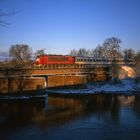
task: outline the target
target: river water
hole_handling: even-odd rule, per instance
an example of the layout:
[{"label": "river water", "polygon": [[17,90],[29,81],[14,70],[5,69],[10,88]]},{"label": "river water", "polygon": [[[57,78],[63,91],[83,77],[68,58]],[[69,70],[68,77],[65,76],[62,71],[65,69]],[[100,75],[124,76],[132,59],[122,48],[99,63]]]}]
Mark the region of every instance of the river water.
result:
[{"label": "river water", "polygon": [[36,100],[32,100],[4,101],[0,101],[0,140],[62,140],[119,140],[140,140],[140,96],[136,95],[127,96],[119,95],[108,95],[99,94],[95,95],[90,95],[79,97],[48,96],[46,99]]}]

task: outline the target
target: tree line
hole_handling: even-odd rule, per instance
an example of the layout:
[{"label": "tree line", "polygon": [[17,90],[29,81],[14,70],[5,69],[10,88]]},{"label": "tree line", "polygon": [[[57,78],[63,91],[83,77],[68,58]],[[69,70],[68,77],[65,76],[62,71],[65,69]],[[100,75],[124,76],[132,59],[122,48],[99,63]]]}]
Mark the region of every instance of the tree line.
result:
[{"label": "tree line", "polygon": [[[140,53],[138,50],[137,52],[132,49],[124,49],[122,50],[121,46],[122,40],[116,37],[112,37],[110,38],[105,39],[102,45],[99,45],[94,49],[87,50],[86,48],[81,48],[78,50],[74,49],[69,52],[68,55],[73,56],[93,57],[103,57],[116,58],[120,57],[132,59],[133,62],[135,62],[136,66],[140,66]],[[44,49],[37,50],[34,54],[32,51],[32,48],[25,44],[14,44],[16,45],[11,45],[9,51],[10,60],[9,61],[9,66],[18,67],[25,67],[32,66],[34,63],[35,58],[41,55],[42,55],[46,54]]]},{"label": "tree line", "polygon": [[[0,65],[1,68],[5,68],[5,70],[3,74],[5,76],[8,77],[8,88],[9,94],[11,91],[11,84],[14,79],[16,81],[19,88],[19,91],[22,91],[23,88],[26,83],[25,82],[25,78],[23,78],[27,75],[31,75],[30,71],[28,71],[28,68],[32,68],[34,66],[34,62],[35,58],[41,55],[45,55],[45,49],[42,49],[38,50],[34,53],[32,52],[32,48],[25,44],[16,44],[11,46],[9,50],[9,54],[11,59],[4,65],[3,66],[4,62],[0,64]],[[112,76],[114,79],[118,79],[118,78],[120,67],[116,62],[114,58],[122,57],[127,58],[131,58],[134,63],[134,67],[135,71],[137,74],[137,76],[140,76],[140,52],[137,52],[132,49],[126,49],[122,50],[120,45],[122,41],[119,39],[115,37],[110,37],[112,38],[107,38],[103,43],[102,45],[98,45],[95,49],[88,50],[84,48],[79,48],[81,49],[77,50],[74,49],[69,52],[69,55],[74,56],[96,57],[107,57],[112,58],[112,68],[111,66],[112,72]],[[11,76],[12,75],[19,75],[19,77],[18,78],[14,77],[10,78],[7,76]],[[11,71],[11,68],[18,68],[18,71]],[[104,73],[103,70],[102,73]]]},{"label": "tree line", "polygon": [[74,56],[92,57],[107,57],[111,58],[120,57],[133,59],[136,58],[137,60],[138,56],[139,58],[140,52],[137,52],[130,48],[131,49],[123,49],[122,51],[121,44],[122,43],[121,39],[120,39],[116,37],[113,37],[105,39],[102,45],[98,45],[95,49],[88,49],[88,50],[84,48],[81,48],[77,50],[73,49],[70,51],[69,55]]}]

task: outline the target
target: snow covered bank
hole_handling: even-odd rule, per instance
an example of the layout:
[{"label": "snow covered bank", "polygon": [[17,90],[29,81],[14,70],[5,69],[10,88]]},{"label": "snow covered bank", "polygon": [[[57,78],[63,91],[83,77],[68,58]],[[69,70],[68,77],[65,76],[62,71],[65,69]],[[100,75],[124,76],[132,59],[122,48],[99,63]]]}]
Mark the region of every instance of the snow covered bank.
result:
[{"label": "snow covered bank", "polygon": [[0,100],[23,100],[36,99],[42,99],[47,97],[47,95],[41,95],[29,96],[25,96],[19,95],[15,96],[5,95],[0,95]]},{"label": "snow covered bank", "polygon": [[65,94],[91,94],[104,93],[123,94],[135,94],[136,92],[140,94],[140,83],[135,83],[134,80],[130,79],[125,79],[121,80],[119,83],[115,84],[112,84],[114,83],[110,82],[103,84],[87,84],[86,88],[82,89],[63,89],[47,90],[47,93]]}]

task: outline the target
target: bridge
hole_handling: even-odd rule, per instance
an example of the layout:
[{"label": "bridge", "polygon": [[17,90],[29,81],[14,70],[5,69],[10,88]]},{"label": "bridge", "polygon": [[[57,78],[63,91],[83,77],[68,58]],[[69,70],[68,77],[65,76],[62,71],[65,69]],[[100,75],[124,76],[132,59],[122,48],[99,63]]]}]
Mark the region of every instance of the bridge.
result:
[{"label": "bridge", "polygon": [[47,87],[56,87],[72,85],[78,85],[87,83],[89,81],[101,81],[105,80],[110,79],[112,74],[111,71],[111,65],[86,65],[82,64],[84,65],[52,65],[44,66],[36,68],[37,67],[27,68],[22,68],[24,69],[18,68],[0,68],[0,89],[2,92],[5,87],[4,84],[8,86],[6,88],[12,85],[11,89],[13,91],[17,89],[21,86],[21,84],[25,85],[25,90],[34,90],[39,88],[43,88],[44,89]]}]

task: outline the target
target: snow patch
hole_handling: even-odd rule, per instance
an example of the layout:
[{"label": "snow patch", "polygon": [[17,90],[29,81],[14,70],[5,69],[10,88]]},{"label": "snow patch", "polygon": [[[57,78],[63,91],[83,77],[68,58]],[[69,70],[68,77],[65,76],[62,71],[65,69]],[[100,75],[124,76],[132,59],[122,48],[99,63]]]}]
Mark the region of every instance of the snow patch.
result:
[{"label": "snow patch", "polygon": [[8,96],[3,95],[5,96],[0,96],[0,99],[11,100],[20,100],[18,99],[22,100],[26,100],[34,98],[40,98],[47,97],[46,93],[45,95],[41,95],[29,96],[10,96],[6,95]]},{"label": "snow patch", "polygon": [[121,80],[119,83],[115,84],[111,83],[113,82],[109,82],[105,84],[87,84],[87,88],[81,89],[63,89],[59,90],[61,89],[51,90],[47,90],[47,93],[69,94],[89,94],[104,93],[110,93],[117,94],[115,93],[127,94],[131,94],[129,93],[133,94],[135,92],[140,91],[140,83],[137,84],[133,81],[135,80],[129,79],[125,79]]}]

